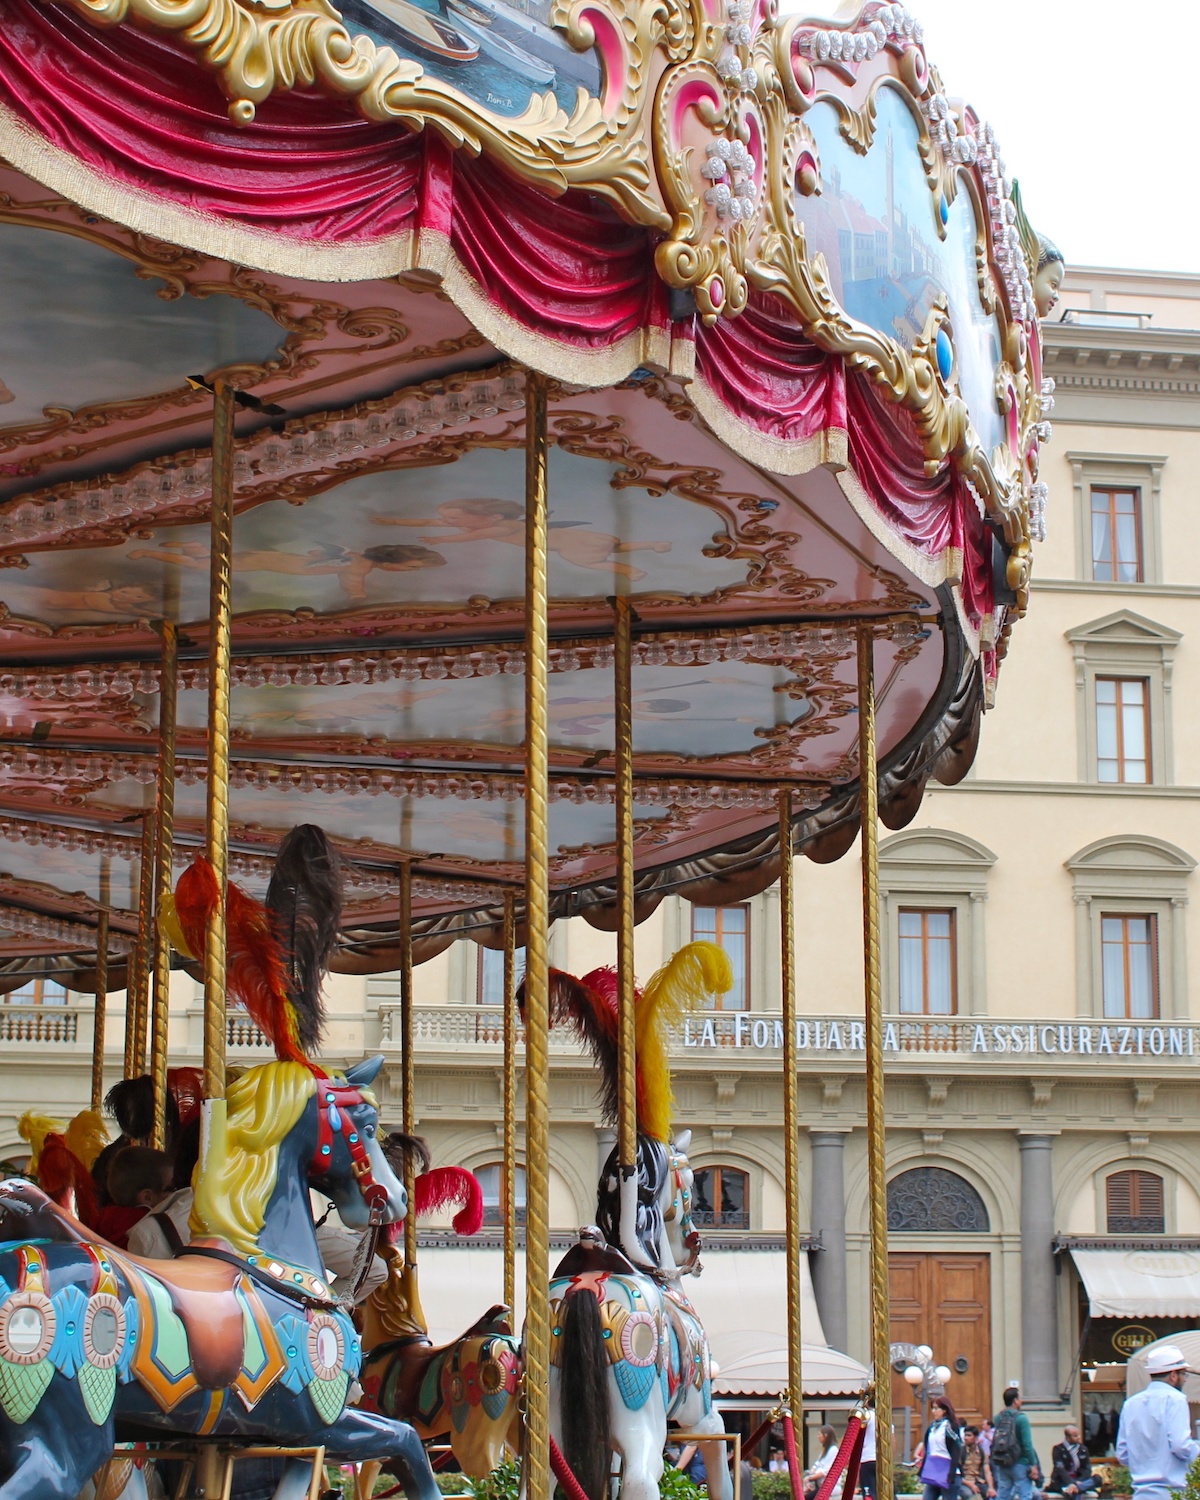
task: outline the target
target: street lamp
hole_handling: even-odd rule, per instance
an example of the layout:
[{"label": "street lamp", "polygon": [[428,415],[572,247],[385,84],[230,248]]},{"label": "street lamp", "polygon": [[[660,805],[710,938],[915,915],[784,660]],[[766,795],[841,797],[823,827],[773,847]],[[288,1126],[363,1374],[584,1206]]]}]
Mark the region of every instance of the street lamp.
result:
[{"label": "street lamp", "polygon": [[[891,1347],[892,1367],[900,1373],[913,1392],[914,1397],[919,1396],[921,1404],[921,1427],[923,1435],[928,1419],[927,1411],[929,1399],[944,1395],[946,1385],[953,1377],[953,1371],[946,1365],[934,1365],[933,1350],[929,1345],[916,1346],[905,1343],[893,1343]],[[911,1439],[909,1429],[909,1408],[905,1408],[905,1440],[906,1456],[911,1454]]]}]

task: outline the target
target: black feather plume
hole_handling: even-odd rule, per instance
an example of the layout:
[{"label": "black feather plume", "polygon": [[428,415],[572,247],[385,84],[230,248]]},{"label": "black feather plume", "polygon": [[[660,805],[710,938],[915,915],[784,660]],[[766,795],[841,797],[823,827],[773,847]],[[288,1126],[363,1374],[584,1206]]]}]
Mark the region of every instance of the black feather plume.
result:
[{"label": "black feather plume", "polygon": [[342,903],[340,858],[322,829],[314,824],[297,825],[282,841],[265,898],[275,934],[285,956],[293,1004],[297,1010],[300,1046],[310,1057],[320,1050],[325,1018],[323,984],[340,927]]},{"label": "black feather plume", "polygon": [[[591,1053],[601,1075],[599,1094],[600,1112],[606,1123],[615,1124],[618,1112],[618,1055],[616,999],[616,972],[610,968],[596,969],[581,979],[551,967],[549,971],[549,1026],[565,1025]],[[524,1011],[524,981],[517,990],[517,1001],[523,1017]]]}]

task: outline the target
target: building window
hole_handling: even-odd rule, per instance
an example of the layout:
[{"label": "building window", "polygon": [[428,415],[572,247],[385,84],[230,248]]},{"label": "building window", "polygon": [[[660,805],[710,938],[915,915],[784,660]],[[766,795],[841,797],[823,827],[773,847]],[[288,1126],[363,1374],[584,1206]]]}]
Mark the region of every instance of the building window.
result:
[{"label": "building window", "polygon": [[1152,782],[1150,747],[1149,684],[1146,678],[1110,677],[1095,678],[1097,768],[1098,780],[1103,783],[1146,784]]},{"label": "building window", "polygon": [[[480,1005],[504,1005],[504,951],[479,947],[477,961],[476,999]],[[525,948],[517,948],[515,956],[515,982],[519,984],[524,971],[525,959]]]},{"label": "building window", "polygon": [[1161,483],[1166,457],[1151,455],[1118,455],[1076,451],[1065,455],[1072,472],[1076,542],[1076,577],[1103,590],[1162,582]]},{"label": "building window", "polygon": [[959,1175],[947,1169],[935,1167],[916,1167],[901,1173],[889,1182],[887,1188],[887,1217],[889,1230],[897,1232],[940,1233],[986,1233],[991,1228],[986,1206],[975,1187]]},{"label": "building window", "polygon": [[[491,1163],[475,1169],[474,1173],[481,1187],[484,1206],[483,1226],[488,1227],[502,1227],[504,1223],[504,1173],[501,1163]],[[518,1166],[515,1171],[516,1193],[516,1221],[518,1225],[526,1224],[526,1177],[524,1168]]]},{"label": "building window", "polygon": [[1165,1234],[1164,1187],[1162,1176],[1145,1170],[1124,1170],[1111,1174],[1106,1180],[1107,1233],[1112,1234]]},{"label": "building window", "polygon": [[55,981],[38,977],[3,995],[3,1002],[9,1005],[21,1007],[36,1006],[65,1006],[68,1001],[68,992],[64,986]]},{"label": "building window", "polygon": [[1142,511],[1140,490],[1135,488],[1106,488],[1092,486],[1091,498],[1092,578],[1098,582],[1143,583],[1145,575],[1142,533]]},{"label": "building window", "polygon": [[957,1012],[956,981],[955,922],[956,912],[952,909],[902,909],[898,912],[899,1008],[902,1014],[951,1015]]},{"label": "building window", "polygon": [[733,972],[733,985],[726,994],[713,997],[707,1008],[726,1010],[745,1010],[749,1008],[750,908],[748,904],[714,907],[692,906],[692,940],[714,943],[722,948],[730,959]]},{"label": "building window", "polygon": [[744,1230],[749,1228],[748,1197],[748,1175],[743,1171],[732,1167],[716,1166],[696,1170],[694,1174],[692,1216],[696,1227]]},{"label": "building window", "polygon": [[1159,1017],[1157,935],[1155,915],[1151,914],[1134,915],[1101,913],[1101,954],[1103,1010],[1104,1017],[1143,1020]]}]

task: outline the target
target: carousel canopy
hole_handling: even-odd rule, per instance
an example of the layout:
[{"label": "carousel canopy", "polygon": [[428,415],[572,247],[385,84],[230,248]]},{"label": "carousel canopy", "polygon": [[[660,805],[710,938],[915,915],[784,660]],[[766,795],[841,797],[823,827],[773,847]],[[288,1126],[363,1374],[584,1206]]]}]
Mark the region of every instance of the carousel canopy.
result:
[{"label": "carousel canopy", "polygon": [[912,818],[927,778],[964,775],[1010,628],[1023,609],[1040,506],[1036,453],[1045,430],[1036,305],[1045,253],[1022,219],[991,129],[946,93],[903,6],[873,3],[835,23],[779,18],[770,0],[355,0],[346,2],[11,0],[0,19],[0,297],[0,956],[16,977],[39,965],[86,983],[99,903],[112,905],[113,984],[136,925],[141,822],[155,803],[162,620],[180,627],[175,862],[187,863],[203,840],[209,639],[208,541],[213,381],[236,383],[231,819],[232,875],[260,891],[281,836],[299,821],[323,825],[347,859],[346,969],[395,967],[398,869],[411,864],[419,959],[466,931],[497,943],[500,894],[521,881],[526,367],[549,376],[551,873],[554,913],[614,922],[613,600],[636,610],[632,689],[639,920],[671,889],[708,902],[743,898],[776,877],[776,793],[792,788],[799,846],[820,860],[841,854],[857,832],[856,630],[874,629],[883,817],[894,827]]}]

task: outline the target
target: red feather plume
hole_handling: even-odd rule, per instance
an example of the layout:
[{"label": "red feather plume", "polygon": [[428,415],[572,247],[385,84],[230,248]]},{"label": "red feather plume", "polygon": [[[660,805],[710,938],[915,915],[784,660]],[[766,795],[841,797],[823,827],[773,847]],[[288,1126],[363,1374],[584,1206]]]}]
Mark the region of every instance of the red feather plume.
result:
[{"label": "red feather plume", "polygon": [[[266,908],[245,893],[237,884],[228,882],[226,906],[227,990],[243,1002],[250,1017],[273,1044],[277,1057],[310,1065],[299,1046],[297,1016],[290,997],[286,967]],[[193,952],[203,954],[209,918],[218,906],[219,889],[215,871],[205,857],[199,855],[179,879],[175,895],[176,909],[182,930]]]},{"label": "red feather plume", "polygon": [[90,1227],[94,1225],[98,1212],[94,1183],[89,1171],[70,1149],[61,1133],[51,1133],[46,1136],[38,1163],[38,1185],[59,1206]]},{"label": "red feather plume", "polygon": [[475,1235],[482,1226],[484,1211],[482,1188],[473,1173],[459,1166],[443,1166],[423,1173],[415,1179],[414,1203],[410,1211],[421,1217],[454,1203],[463,1205],[452,1221],[452,1227],[459,1235]]}]

